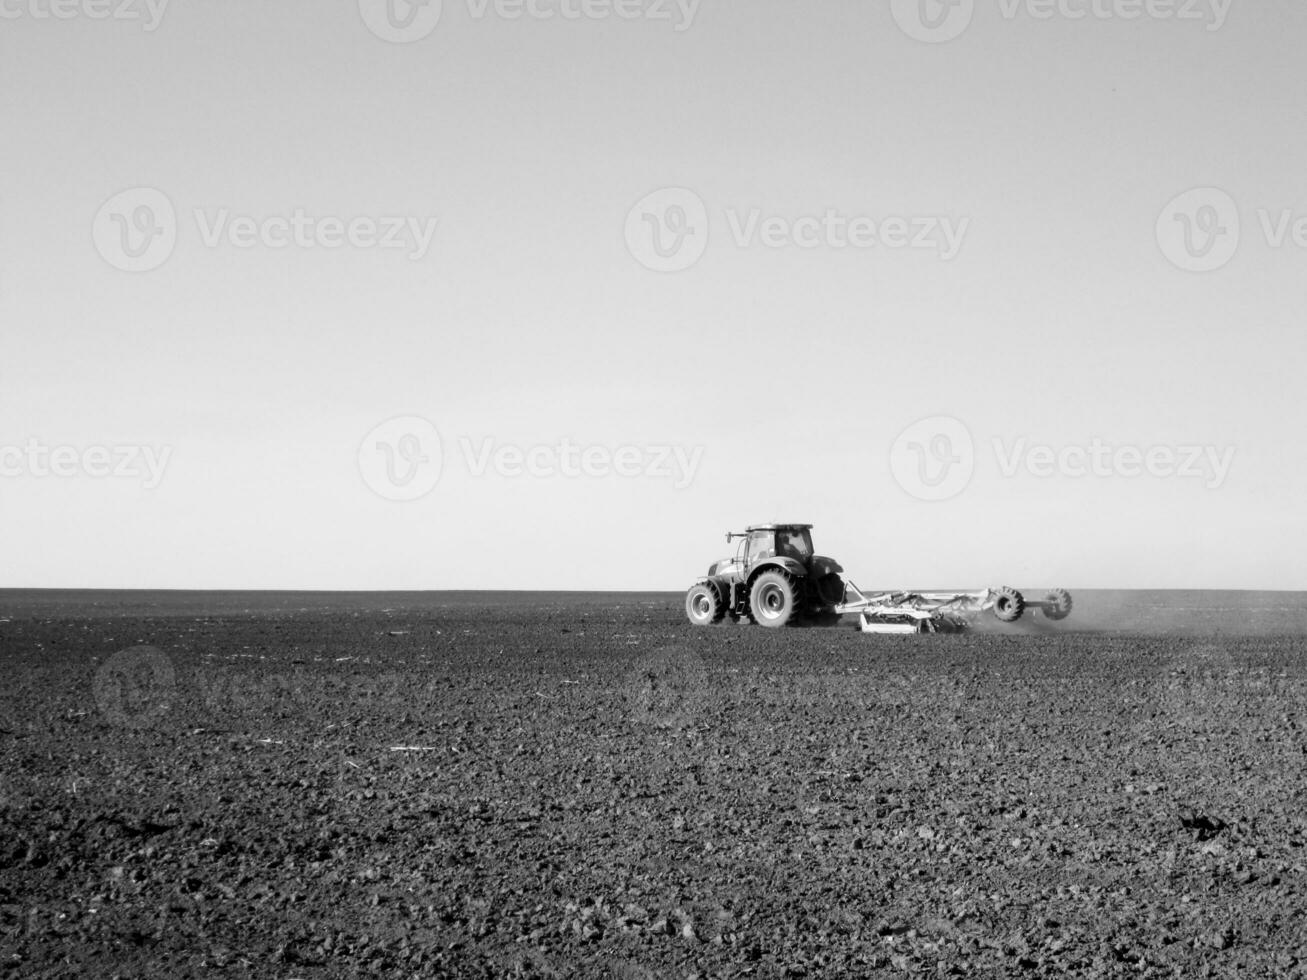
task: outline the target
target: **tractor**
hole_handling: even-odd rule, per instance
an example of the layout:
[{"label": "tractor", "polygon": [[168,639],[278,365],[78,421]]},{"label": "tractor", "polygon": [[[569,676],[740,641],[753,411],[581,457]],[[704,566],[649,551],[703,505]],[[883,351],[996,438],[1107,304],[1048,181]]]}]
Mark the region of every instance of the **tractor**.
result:
[{"label": "tractor", "polygon": [[814,554],[810,524],[767,524],[748,527],[744,532],[727,532],[727,544],[739,539],[735,556],[712,563],[706,576],[695,583],[686,596],[686,612],[691,623],[699,627],[718,623],[728,616],[735,621],[747,621],[773,628],[783,627],[798,617],[834,623],[839,620],[838,606],[844,601],[845,589],[841,566],[835,560]]},{"label": "tractor", "polygon": [[971,615],[989,610],[1001,623],[1017,623],[1029,609],[1038,609],[1051,621],[1065,620],[1073,610],[1071,594],[1060,588],[1049,592],[1040,600],[1026,598],[1020,591],[1006,587],[967,592],[933,592],[899,591],[866,594],[843,576],[843,569],[835,560],[814,554],[809,524],[767,524],[748,527],[744,532],[727,532],[727,542],[740,541],[735,556],[712,563],[705,577],[697,580],[686,595],[686,613],[694,626],[711,626],[727,618],[778,628],[800,619],[832,626],[845,614],[858,614],[863,633],[917,633],[958,632],[969,628]]}]

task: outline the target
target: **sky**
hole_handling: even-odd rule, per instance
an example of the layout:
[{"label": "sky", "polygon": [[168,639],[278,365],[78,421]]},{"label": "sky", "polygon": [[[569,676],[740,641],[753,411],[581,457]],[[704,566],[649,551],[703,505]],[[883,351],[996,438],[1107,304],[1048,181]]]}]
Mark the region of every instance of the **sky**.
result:
[{"label": "sky", "polygon": [[779,0],[291,0],[0,0],[0,587],[379,589],[683,589],[728,550],[723,532],[771,520],[814,523],[816,545],[863,587],[1307,589],[1307,457],[1302,448],[1307,288],[1307,76],[1301,69],[1307,9],[1288,0],[838,0],[809,7]]}]

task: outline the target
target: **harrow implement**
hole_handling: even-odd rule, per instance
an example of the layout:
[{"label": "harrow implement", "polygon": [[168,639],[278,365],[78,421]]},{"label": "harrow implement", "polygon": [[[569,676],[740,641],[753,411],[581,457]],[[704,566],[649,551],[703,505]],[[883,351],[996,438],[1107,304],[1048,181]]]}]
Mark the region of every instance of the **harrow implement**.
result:
[{"label": "harrow implement", "polygon": [[1038,609],[1050,620],[1062,620],[1071,614],[1072,598],[1066,590],[1053,590],[1043,600],[1028,600],[1021,592],[1007,587],[970,592],[888,592],[865,594],[853,582],[846,582],[844,601],[834,608],[838,614],[860,614],[860,630],[867,633],[888,634],[948,633],[961,632],[969,627],[968,616],[990,611],[1003,623],[1017,622],[1029,609]]}]

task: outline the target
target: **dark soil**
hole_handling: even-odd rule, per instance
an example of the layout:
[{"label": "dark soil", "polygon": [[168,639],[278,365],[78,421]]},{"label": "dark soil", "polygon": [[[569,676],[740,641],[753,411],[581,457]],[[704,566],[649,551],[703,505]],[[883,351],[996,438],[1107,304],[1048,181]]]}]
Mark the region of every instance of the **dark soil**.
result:
[{"label": "dark soil", "polygon": [[133,596],[0,593],[0,977],[382,977],[1307,976],[1307,654],[1302,597],[1098,597],[1064,625],[930,637],[867,637],[852,629],[689,628],[676,596]]}]

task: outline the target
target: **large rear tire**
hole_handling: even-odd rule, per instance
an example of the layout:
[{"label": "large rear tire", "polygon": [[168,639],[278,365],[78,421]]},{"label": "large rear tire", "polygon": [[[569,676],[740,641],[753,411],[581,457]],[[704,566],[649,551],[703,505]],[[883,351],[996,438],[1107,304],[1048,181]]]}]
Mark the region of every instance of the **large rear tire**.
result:
[{"label": "large rear tire", "polygon": [[773,569],[762,573],[753,582],[750,592],[750,610],[755,621],[764,627],[779,628],[788,624],[794,616],[797,604],[797,590],[794,580],[783,571]]},{"label": "large rear tire", "polygon": [[1073,604],[1071,595],[1067,590],[1057,589],[1047,595],[1043,609],[1045,616],[1051,620],[1058,621],[1066,619],[1071,613]]},{"label": "large rear tire", "polygon": [[694,586],[688,591],[686,599],[686,611],[689,621],[696,626],[709,626],[721,621],[725,614],[724,604],[716,587],[708,583],[702,583]]},{"label": "large rear tire", "polygon": [[998,590],[997,598],[993,608],[995,617],[1004,623],[1011,623],[1020,620],[1025,611],[1025,601],[1021,593],[1014,589],[1006,587]]}]

